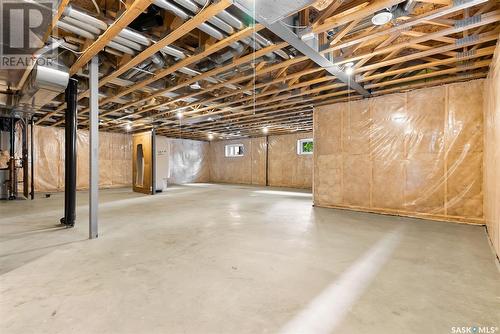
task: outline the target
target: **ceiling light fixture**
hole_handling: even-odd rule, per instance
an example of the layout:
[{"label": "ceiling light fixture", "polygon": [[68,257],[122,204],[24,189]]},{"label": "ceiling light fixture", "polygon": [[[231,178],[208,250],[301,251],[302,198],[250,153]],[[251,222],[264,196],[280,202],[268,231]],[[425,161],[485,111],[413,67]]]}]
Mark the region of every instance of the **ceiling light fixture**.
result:
[{"label": "ceiling light fixture", "polygon": [[307,41],[311,40],[315,38],[315,36],[314,32],[310,31],[308,32],[307,32],[301,35],[301,40],[303,41]]},{"label": "ceiling light fixture", "polygon": [[208,133],[208,138],[209,140],[213,140],[214,138],[214,136],[211,132],[209,135]]},{"label": "ceiling light fixture", "polygon": [[344,70],[346,74],[350,76],[351,75],[353,74],[354,70],[354,64],[353,62],[349,62],[344,65]]},{"label": "ceiling light fixture", "polygon": [[132,128],[132,127],[131,123],[127,123],[125,126],[126,131],[130,131]]},{"label": "ceiling light fixture", "polygon": [[380,26],[384,25],[388,23],[392,20],[393,16],[393,15],[391,12],[387,11],[383,11],[378,13],[377,13],[373,16],[371,20],[374,25]]},{"label": "ceiling light fixture", "polygon": [[183,113],[179,111],[179,113],[178,111],[176,115],[178,119],[182,119],[183,117]]},{"label": "ceiling light fixture", "polygon": [[267,126],[263,128],[262,131],[264,134],[267,134],[269,130]]},{"label": "ceiling light fixture", "polygon": [[192,89],[197,90],[201,89],[201,87],[199,83],[200,82],[196,82],[190,85],[191,90]]}]

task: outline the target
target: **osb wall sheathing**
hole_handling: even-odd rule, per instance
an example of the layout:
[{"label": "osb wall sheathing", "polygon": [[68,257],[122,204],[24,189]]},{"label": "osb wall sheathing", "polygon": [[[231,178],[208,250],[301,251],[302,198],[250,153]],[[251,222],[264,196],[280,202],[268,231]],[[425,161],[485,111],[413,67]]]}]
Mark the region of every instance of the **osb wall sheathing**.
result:
[{"label": "osb wall sheathing", "polygon": [[[212,182],[244,184],[266,185],[266,137],[210,142],[210,177]],[[312,155],[297,155],[297,139],[312,138],[312,133],[301,133],[288,135],[268,136],[269,158],[268,182],[270,186],[301,188],[312,188]],[[229,144],[244,144],[244,157],[225,157],[225,147]]]},{"label": "osb wall sheathing", "polygon": [[482,157],[483,153],[483,134],[482,95],[484,80],[466,82],[367,99],[318,107],[314,113],[314,202],[316,206],[335,207],[440,220],[483,223]]},{"label": "osb wall sheathing", "polygon": [[500,43],[496,49],[494,57],[490,66],[490,71],[487,79],[485,83],[485,104],[484,111],[485,115],[484,152],[484,214],[489,236],[493,246],[498,256],[500,256]]},{"label": "osb wall sheathing", "polygon": [[182,139],[176,139],[168,138],[169,154],[169,176],[168,181],[169,183],[178,184],[196,182],[210,182],[209,157],[209,143],[201,141]]},{"label": "osb wall sheathing", "polygon": [[[36,126],[34,130],[35,178],[35,191],[62,191],[64,187],[64,129],[60,128]],[[100,132],[99,141],[99,149],[100,160],[99,164],[100,180],[100,187],[117,187],[130,186],[132,178],[131,171],[131,159],[132,155],[131,136],[123,134]],[[88,163],[89,140],[87,131],[78,130],[77,135],[77,189],[88,189]]]}]

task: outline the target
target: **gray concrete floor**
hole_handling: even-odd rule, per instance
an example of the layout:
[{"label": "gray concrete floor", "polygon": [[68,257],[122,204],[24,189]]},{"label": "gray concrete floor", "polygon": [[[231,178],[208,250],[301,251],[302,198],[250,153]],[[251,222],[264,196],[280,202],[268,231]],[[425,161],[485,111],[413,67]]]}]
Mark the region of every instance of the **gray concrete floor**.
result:
[{"label": "gray concrete floor", "polygon": [[62,229],[56,226],[62,212],[62,193],[36,201],[0,202],[0,333],[370,333],[452,333],[453,327],[474,326],[500,326],[500,276],[483,227],[443,223],[311,207],[311,195],[304,191],[225,185],[198,184],[172,187],[166,192],[153,197],[134,193],[127,189],[101,190],[100,237],[96,240],[87,240],[87,192],[78,193],[78,221],[75,229]]}]

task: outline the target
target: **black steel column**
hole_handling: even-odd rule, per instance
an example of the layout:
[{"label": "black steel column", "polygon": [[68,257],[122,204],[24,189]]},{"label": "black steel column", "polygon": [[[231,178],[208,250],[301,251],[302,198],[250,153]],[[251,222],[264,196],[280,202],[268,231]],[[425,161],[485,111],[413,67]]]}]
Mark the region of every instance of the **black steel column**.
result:
[{"label": "black steel column", "polygon": [[31,152],[30,150],[31,162],[31,173],[30,188],[30,192],[31,200],[33,200],[35,195],[34,188],[34,163],[35,165],[34,154],[34,116],[31,117],[30,125],[30,129],[31,133],[30,138],[30,146]]},{"label": "black steel column", "polygon": [[10,120],[10,150],[9,173],[9,199],[12,200],[16,199],[17,193],[17,180],[15,160],[15,127],[17,119],[16,120],[13,116]]},{"label": "black steel column", "polygon": [[78,80],[71,78],[66,89],[66,104],[67,104],[65,116],[65,203],[64,216],[61,220],[61,223],[69,227],[73,227],[75,223],[76,213],[76,175],[77,161],[76,142],[77,120],[77,92]]},{"label": "black steel column", "polygon": [[23,179],[23,194],[26,199],[28,199],[29,195],[29,181],[28,158],[28,122],[27,117],[20,120],[23,124],[22,133],[22,157]]}]

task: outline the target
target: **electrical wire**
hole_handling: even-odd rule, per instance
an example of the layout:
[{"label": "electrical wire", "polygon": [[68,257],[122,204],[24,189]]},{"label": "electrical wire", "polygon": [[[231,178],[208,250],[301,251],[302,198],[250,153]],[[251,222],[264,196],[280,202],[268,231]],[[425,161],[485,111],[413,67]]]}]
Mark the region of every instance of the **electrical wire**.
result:
[{"label": "electrical wire", "polygon": [[101,14],[100,8],[99,7],[96,1],[97,0],[91,0],[93,3],[95,7],[98,14]]}]

